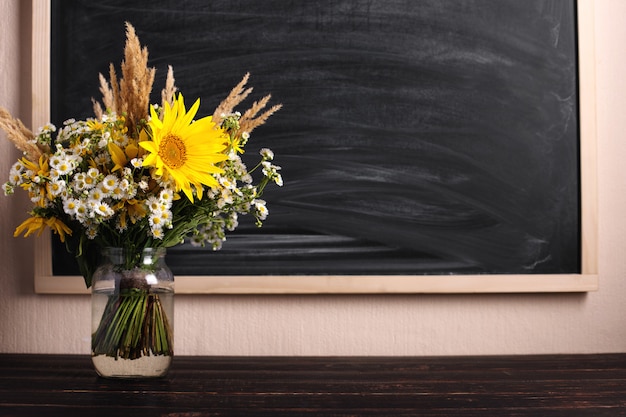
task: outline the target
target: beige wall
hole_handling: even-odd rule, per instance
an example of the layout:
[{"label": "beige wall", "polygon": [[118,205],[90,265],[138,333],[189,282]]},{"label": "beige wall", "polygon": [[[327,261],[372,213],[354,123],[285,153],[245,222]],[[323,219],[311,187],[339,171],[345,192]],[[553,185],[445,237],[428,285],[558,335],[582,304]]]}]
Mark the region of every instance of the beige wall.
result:
[{"label": "beige wall", "polygon": [[[183,355],[419,355],[626,352],[626,210],[626,139],[626,49],[626,0],[596,0],[596,29],[599,166],[599,252],[600,290],[589,294],[358,296],[178,296],[175,315],[177,353]],[[86,354],[89,350],[89,298],[85,296],[63,296],[35,295],[32,290],[32,239],[12,238],[13,229],[25,216],[27,205],[24,198],[0,197],[0,352],[75,353]],[[0,0],[0,104],[28,121],[29,81],[19,54],[28,54],[28,28],[19,12],[28,2],[17,0]],[[5,175],[18,153],[3,139],[0,143],[0,178]]]}]

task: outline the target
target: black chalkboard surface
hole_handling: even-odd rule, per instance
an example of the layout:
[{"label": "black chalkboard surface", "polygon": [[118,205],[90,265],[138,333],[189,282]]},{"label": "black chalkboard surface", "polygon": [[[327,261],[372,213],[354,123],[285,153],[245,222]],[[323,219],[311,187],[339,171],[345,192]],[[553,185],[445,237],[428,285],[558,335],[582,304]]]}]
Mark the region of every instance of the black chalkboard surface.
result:
[{"label": "black chalkboard surface", "polygon": [[[576,21],[575,0],[215,0],[211,1],[151,0],[65,0],[52,2],[52,118],[57,125],[67,118],[91,117],[91,97],[99,98],[97,74],[122,61],[125,21],[131,22],[150,53],[150,64],[157,68],[156,93],[162,88],[168,64],[173,66],[177,85],[187,98],[201,97],[201,115],[208,115],[247,71],[258,98],[269,92],[285,107],[253,135],[248,153],[265,146],[274,149],[286,186],[266,191],[270,216],[261,230],[242,220],[240,229],[230,236],[219,253],[185,245],[169,250],[168,263],[177,275],[356,274],[552,274],[580,272],[580,204]],[[73,274],[71,261],[58,246],[54,251],[54,274]]]}]

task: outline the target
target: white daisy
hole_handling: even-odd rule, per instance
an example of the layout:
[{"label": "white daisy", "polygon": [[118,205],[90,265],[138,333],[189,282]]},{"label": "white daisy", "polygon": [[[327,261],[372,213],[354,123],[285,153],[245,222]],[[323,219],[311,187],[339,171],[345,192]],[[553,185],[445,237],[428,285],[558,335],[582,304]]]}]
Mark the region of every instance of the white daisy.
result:
[{"label": "white daisy", "polygon": [[254,199],[254,206],[259,219],[264,220],[265,220],[269,212],[266,206],[266,202],[265,201],[260,199],[256,199],[255,201]]},{"label": "white daisy", "polygon": [[72,198],[70,198],[63,201],[63,209],[65,213],[71,216],[75,216],[80,205],[80,204],[79,200]]},{"label": "white daisy", "polygon": [[63,193],[66,189],[66,184],[64,180],[60,179],[55,179],[49,182],[48,183],[48,191],[52,197],[57,197]]},{"label": "white daisy", "polygon": [[96,202],[96,204],[100,202],[100,200],[101,200],[106,197],[108,193],[107,193],[99,186],[96,187],[91,189],[88,194],[89,200]]},{"label": "white daisy", "polygon": [[264,160],[269,161],[273,160],[274,156],[274,154],[270,149],[266,148],[262,148],[259,153],[261,153],[260,154]]},{"label": "white daisy", "polygon": [[104,178],[100,184],[99,184],[104,192],[110,194],[114,189],[118,187],[119,180],[118,179],[115,175],[109,174]]},{"label": "white daisy", "polygon": [[100,202],[94,206],[94,212],[98,215],[103,217],[104,218],[108,218],[114,215],[115,213],[113,209],[106,203],[101,201],[102,202]]}]

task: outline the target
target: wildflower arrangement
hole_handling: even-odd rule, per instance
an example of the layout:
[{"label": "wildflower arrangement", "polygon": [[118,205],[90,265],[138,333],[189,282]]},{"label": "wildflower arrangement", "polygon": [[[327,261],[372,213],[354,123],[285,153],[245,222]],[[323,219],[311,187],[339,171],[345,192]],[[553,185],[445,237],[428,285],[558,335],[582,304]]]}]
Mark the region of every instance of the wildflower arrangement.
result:
[{"label": "wildflower arrangement", "polygon": [[177,245],[187,240],[196,245],[209,245],[216,250],[220,248],[226,232],[238,227],[238,216],[251,213],[259,227],[269,214],[265,202],[260,198],[266,185],[271,182],[282,185],[281,168],[273,164],[273,152],[263,147],[257,165],[249,170],[240,159],[252,131],[280,109],[282,105],[274,105],[266,109],[271,95],[264,96],[243,113],[234,110],[253,90],[245,86],[250,74],[245,75],[211,115],[194,121],[200,105],[198,98],[189,108],[175,86],[173,71],[169,66],[160,104],[149,104],[156,69],[147,68],[148,50],[140,45],[133,26],[126,23],[126,41],[120,79],[111,63],[108,80],[100,73],[101,103],[93,99],[95,117],[84,120],[67,120],[59,130],[49,123],[35,134],[0,106],[0,126],[23,155],[12,167],[3,191],[8,195],[20,188],[27,192],[33,205],[30,216],[16,228],[14,235],[39,235],[48,227],[75,254],[87,287],[91,286],[99,252],[105,248],[115,248],[125,254],[127,263],[119,271],[123,276],[115,292],[109,296],[98,326],[92,334],[92,356],[132,360],[151,355],[165,357],[172,356],[172,328],[159,295],[132,277],[133,271],[154,267],[141,260],[144,249],[159,250]]},{"label": "wildflower arrangement", "polygon": [[[87,286],[91,285],[95,254],[101,247],[122,247],[129,253],[140,253],[143,248],[171,247],[187,240],[196,245],[209,245],[218,250],[227,232],[237,228],[239,215],[251,213],[260,227],[268,214],[265,201],[260,198],[266,185],[271,182],[282,185],[280,168],[272,163],[273,152],[262,148],[258,165],[249,170],[240,158],[253,130],[264,123],[281,105],[266,108],[271,96],[267,95],[243,113],[234,110],[251,92],[253,88],[246,88],[248,73],[211,115],[194,121],[200,104],[199,98],[189,108],[175,86],[173,70],[169,68],[160,104],[149,104],[156,69],[147,68],[148,50],[140,45],[133,26],[127,23],[127,37],[120,79],[111,63],[109,81],[100,73],[102,104],[93,100],[95,117],[84,120],[67,120],[59,130],[49,123],[34,134],[4,109],[0,108],[0,126],[24,154],[12,167],[3,191],[8,195],[19,187],[27,192],[33,205],[29,218],[16,228],[14,236],[39,234],[48,227],[75,253]],[[257,171],[261,178],[255,183],[252,175]]]}]

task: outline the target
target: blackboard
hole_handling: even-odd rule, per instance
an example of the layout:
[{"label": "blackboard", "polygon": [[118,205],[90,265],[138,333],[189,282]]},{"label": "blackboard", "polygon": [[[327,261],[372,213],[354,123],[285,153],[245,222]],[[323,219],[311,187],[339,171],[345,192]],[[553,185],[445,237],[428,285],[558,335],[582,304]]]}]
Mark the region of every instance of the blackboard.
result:
[{"label": "blackboard", "polygon": [[[91,97],[99,98],[97,73],[106,73],[110,62],[118,65],[122,58],[125,20],[134,24],[141,42],[150,49],[150,65],[157,68],[156,92],[162,87],[167,67],[172,64],[179,89],[188,97],[201,97],[201,115],[209,113],[248,70],[258,98],[269,92],[285,107],[264,126],[254,132],[248,153],[265,146],[274,149],[286,183],[265,193],[271,215],[261,230],[242,220],[240,230],[230,235],[221,251],[201,250],[184,245],[168,251],[168,263],[177,275],[552,274],[581,272],[579,121],[575,0],[439,0],[189,1],[65,0],[52,2],[52,67],[51,116],[58,126],[64,119],[91,117]],[[73,270],[62,248],[54,250],[54,274],[71,274]]]}]

